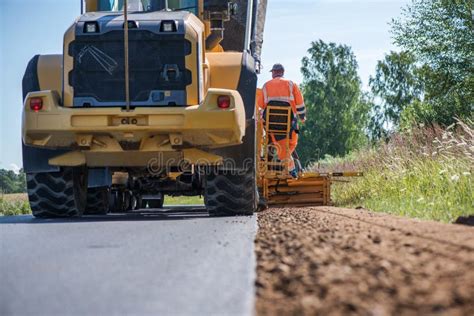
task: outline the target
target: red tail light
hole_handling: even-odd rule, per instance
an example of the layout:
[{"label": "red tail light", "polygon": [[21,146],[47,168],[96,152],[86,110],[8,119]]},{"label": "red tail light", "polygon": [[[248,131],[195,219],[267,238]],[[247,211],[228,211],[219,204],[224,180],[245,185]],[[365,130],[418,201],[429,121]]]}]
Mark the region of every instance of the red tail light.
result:
[{"label": "red tail light", "polygon": [[231,100],[229,96],[219,96],[218,99],[218,107],[222,109],[226,109],[230,108]]},{"label": "red tail light", "polygon": [[30,101],[30,109],[34,111],[34,112],[38,112],[38,111],[42,110],[43,106],[43,103],[42,98],[31,98]]}]

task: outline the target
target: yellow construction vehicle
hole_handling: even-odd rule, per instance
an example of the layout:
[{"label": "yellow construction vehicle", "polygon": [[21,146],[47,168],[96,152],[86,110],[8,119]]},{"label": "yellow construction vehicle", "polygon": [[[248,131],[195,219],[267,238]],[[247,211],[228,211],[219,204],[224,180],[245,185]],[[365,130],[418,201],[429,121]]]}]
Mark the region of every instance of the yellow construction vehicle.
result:
[{"label": "yellow construction vehicle", "polygon": [[258,198],[255,159],[255,99],[260,50],[266,1],[238,0],[233,1],[203,0],[83,0],[81,16],[65,31],[62,55],[37,55],[29,62],[23,80],[23,109],[22,128],[24,168],[27,174],[27,187],[31,207],[35,217],[63,217],[126,211],[146,207],[155,208],[163,206],[164,195],[203,195],[210,215],[249,215],[256,210]]},{"label": "yellow construction vehicle", "polygon": [[[162,207],[165,195],[202,195],[211,216],[254,214],[258,206],[259,194],[271,204],[330,204],[330,175],[301,174],[298,180],[291,179],[283,162],[273,162],[268,154],[269,141],[264,135],[256,109],[257,75],[259,68],[267,0],[83,0],[81,16],[65,31],[62,55],[36,55],[28,64],[23,80],[23,115],[22,120],[23,166],[27,176],[27,190],[33,215],[37,217],[64,217]],[[272,119],[270,114],[265,131],[274,134]]]}]

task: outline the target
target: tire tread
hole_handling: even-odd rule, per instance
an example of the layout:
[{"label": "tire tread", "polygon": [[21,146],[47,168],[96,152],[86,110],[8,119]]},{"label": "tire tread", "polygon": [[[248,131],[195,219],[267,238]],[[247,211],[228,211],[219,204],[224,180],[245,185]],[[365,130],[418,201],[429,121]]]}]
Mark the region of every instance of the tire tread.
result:
[{"label": "tire tread", "polygon": [[205,203],[209,213],[212,216],[245,216],[252,215],[256,210],[257,205],[256,200],[257,192],[256,188],[255,175],[253,172],[247,172],[243,174],[226,174],[214,172],[206,176],[205,197]]},{"label": "tire tread", "polygon": [[[74,177],[72,168],[63,168],[59,172],[39,173],[29,173],[26,175],[27,181],[27,190],[29,201],[33,216],[40,218],[63,217],[78,217],[82,215],[84,210],[84,205],[83,201],[78,201],[74,191]],[[80,200],[81,195],[78,195]]]}]

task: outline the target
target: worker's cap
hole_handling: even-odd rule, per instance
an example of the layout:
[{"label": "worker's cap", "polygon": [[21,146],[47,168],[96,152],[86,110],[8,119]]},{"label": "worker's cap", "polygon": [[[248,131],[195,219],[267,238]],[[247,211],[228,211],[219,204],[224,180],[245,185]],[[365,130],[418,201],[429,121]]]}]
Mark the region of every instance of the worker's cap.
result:
[{"label": "worker's cap", "polygon": [[282,71],[284,72],[285,70],[283,65],[279,63],[275,64],[274,64],[271,70],[270,71],[270,72],[277,71]]}]

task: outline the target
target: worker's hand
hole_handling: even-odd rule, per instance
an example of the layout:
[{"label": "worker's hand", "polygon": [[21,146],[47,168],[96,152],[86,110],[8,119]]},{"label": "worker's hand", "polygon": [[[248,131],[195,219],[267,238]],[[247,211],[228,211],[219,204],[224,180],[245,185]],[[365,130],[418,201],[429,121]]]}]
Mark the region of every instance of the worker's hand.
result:
[{"label": "worker's hand", "polygon": [[303,124],[304,125],[306,121],[307,120],[300,120],[301,124]]}]

